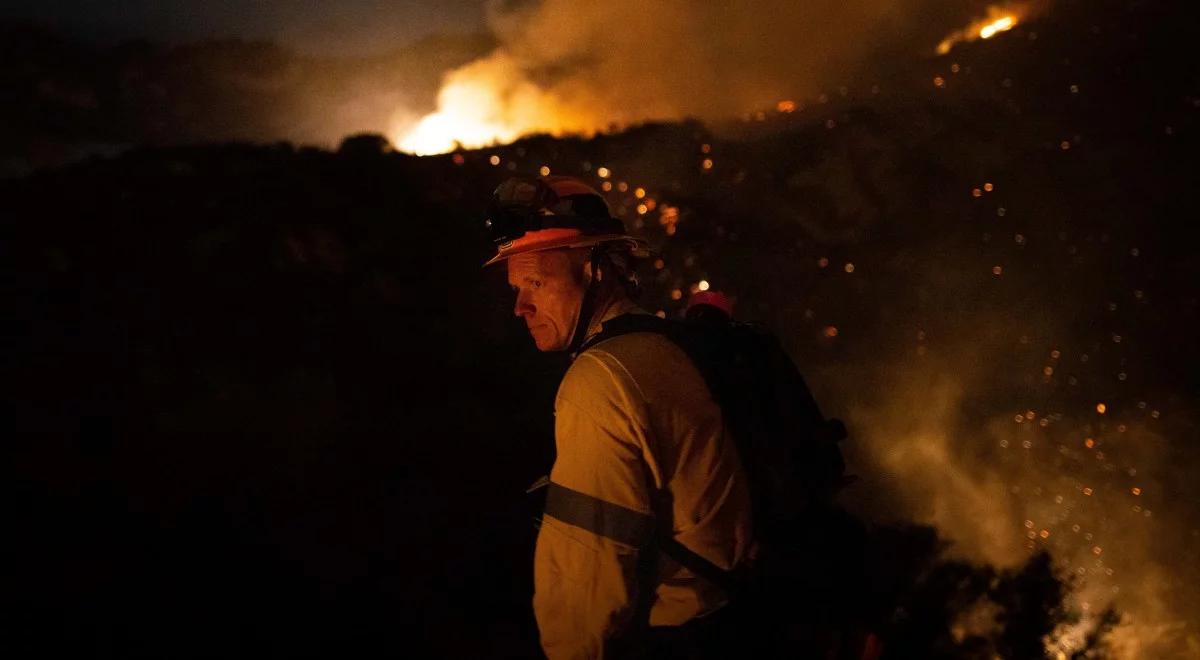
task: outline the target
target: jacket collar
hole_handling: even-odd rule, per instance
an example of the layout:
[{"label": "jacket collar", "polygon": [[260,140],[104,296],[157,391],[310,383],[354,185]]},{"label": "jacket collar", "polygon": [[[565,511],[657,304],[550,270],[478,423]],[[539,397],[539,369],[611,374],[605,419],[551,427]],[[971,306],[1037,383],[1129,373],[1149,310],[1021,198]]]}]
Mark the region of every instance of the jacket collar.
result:
[{"label": "jacket collar", "polygon": [[[612,319],[625,314],[649,314],[634,302],[625,297],[621,297],[617,300],[609,303],[594,314],[583,343],[584,346],[596,335],[602,331],[604,323]],[[572,354],[572,360],[577,354]]]}]

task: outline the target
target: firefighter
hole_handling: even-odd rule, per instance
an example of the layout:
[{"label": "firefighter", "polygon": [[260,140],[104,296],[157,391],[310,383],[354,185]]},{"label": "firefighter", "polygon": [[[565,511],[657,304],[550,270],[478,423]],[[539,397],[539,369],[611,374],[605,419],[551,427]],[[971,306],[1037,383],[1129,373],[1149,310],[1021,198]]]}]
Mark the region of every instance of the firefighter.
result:
[{"label": "firefighter", "polygon": [[644,656],[699,657],[720,626],[714,626],[730,596],[717,586],[655,548],[655,538],[668,538],[723,570],[733,570],[748,558],[752,541],[750,495],[737,451],[700,373],[680,348],[659,334],[636,331],[586,346],[607,321],[623,315],[647,313],[638,307],[634,260],[648,255],[644,242],[627,234],[599,193],[577,178],[555,176],[536,179],[510,179],[497,188],[487,222],[498,251],[484,266],[504,263],[515,298],[514,314],[523,320],[539,351],[568,351],[574,356],[554,400],[556,458],[546,486],[546,505],[535,549],[533,605],[542,647],[550,660]]}]

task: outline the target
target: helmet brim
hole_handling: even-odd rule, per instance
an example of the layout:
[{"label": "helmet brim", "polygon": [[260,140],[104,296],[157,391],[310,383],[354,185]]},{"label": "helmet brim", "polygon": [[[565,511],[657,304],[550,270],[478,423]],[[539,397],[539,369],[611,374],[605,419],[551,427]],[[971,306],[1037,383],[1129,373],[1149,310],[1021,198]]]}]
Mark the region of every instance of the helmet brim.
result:
[{"label": "helmet brim", "polygon": [[605,243],[625,243],[629,252],[636,257],[643,258],[652,256],[653,252],[649,247],[648,243],[642,239],[624,234],[604,234],[602,235],[582,235],[569,237],[523,246],[506,249],[501,248],[496,255],[483,264],[483,268],[493,266],[517,255],[556,249],[564,249],[595,246]]}]

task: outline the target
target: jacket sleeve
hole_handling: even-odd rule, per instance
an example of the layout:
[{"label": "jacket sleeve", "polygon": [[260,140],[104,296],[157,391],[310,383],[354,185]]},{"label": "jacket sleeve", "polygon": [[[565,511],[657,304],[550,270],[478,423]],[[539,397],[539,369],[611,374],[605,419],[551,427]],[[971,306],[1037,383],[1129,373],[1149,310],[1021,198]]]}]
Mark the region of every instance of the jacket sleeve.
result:
[{"label": "jacket sleeve", "polygon": [[552,471],[545,514],[537,542],[534,572],[534,607],[544,651],[550,660],[605,658],[633,627],[638,595],[638,548],[653,531],[645,448],[647,444],[644,405],[632,381],[616,361],[605,360],[602,352],[590,351],[580,355],[565,377],[555,404],[557,457]]}]

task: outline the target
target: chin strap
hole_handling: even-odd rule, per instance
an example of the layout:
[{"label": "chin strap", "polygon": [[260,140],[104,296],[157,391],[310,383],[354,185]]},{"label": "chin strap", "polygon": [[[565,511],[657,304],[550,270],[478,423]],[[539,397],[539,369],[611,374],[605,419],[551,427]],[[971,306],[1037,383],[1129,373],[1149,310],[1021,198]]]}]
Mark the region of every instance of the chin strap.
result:
[{"label": "chin strap", "polygon": [[580,310],[575,329],[567,351],[573,359],[583,346],[593,316],[595,312],[596,294],[598,288],[600,255],[598,249],[593,248],[590,253],[590,258],[592,269],[592,279],[585,292],[581,303]]}]

